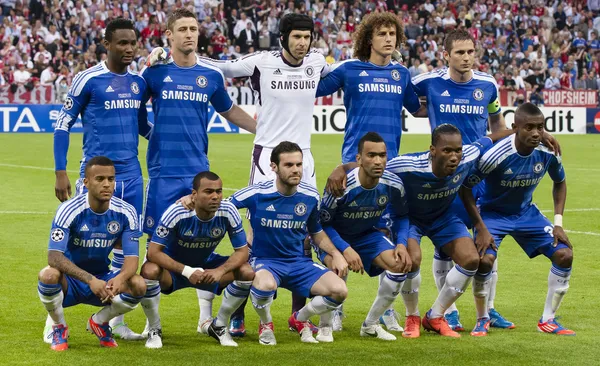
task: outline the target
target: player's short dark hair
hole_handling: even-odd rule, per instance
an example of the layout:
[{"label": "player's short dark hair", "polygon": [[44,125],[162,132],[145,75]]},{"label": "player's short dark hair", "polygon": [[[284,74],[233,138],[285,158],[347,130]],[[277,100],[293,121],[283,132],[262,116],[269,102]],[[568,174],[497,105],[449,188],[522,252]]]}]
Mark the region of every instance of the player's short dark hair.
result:
[{"label": "player's short dark hair", "polygon": [[271,152],[270,161],[278,165],[280,161],[280,155],[284,153],[289,153],[298,152],[302,153],[302,150],[298,144],[291,142],[287,141],[283,141],[276,146]]},{"label": "player's short dark hair", "polygon": [[185,8],[179,8],[175,10],[169,15],[169,16],[167,20],[167,29],[173,31],[173,27],[175,22],[180,19],[185,18],[194,18],[197,22],[197,18],[195,14],[189,10]]},{"label": "player's short dark hair", "polygon": [[374,132],[368,132],[359,140],[358,149],[358,153],[361,154],[363,149],[364,145],[365,142],[369,142],[380,143],[385,142],[383,138],[378,133]]},{"label": "player's short dark hair", "polygon": [[431,144],[435,147],[437,143],[442,135],[455,134],[462,135],[460,131],[457,127],[453,125],[448,123],[445,123],[438,126],[433,130]]},{"label": "player's short dark hair", "polygon": [[114,164],[112,160],[105,156],[97,156],[87,161],[86,166],[84,171],[85,177],[88,177],[88,173],[93,166],[110,166],[114,167]]},{"label": "player's short dark hair", "polygon": [[220,178],[216,173],[209,171],[204,171],[199,173],[194,177],[193,182],[193,189],[197,191],[200,188],[202,179],[205,179],[211,181],[216,181],[220,179]]},{"label": "player's short dark hair", "polygon": [[515,114],[515,122],[522,120],[520,119],[528,120],[531,118],[539,117],[544,118],[543,112],[535,104],[528,102],[522,104],[516,109]]},{"label": "player's short dark hair", "polygon": [[477,45],[472,35],[468,31],[460,29],[456,29],[458,30],[453,30],[448,33],[444,41],[444,47],[446,51],[450,54],[455,42],[458,41],[471,41],[475,45]]},{"label": "player's short dark hair", "polygon": [[112,42],[112,37],[115,31],[120,29],[131,30],[136,32],[136,29],[132,21],[124,18],[116,18],[108,23],[104,33],[104,37],[108,42]]}]

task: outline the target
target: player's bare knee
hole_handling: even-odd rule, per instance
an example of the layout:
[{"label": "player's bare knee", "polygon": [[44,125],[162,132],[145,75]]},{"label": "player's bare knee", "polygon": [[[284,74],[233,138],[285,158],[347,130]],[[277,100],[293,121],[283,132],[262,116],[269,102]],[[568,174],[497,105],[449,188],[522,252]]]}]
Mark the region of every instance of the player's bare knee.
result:
[{"label": "player's bare knee", "polygon": [[45,284],[58,284],[60,280],[61,276],[61,272],[56,269],[52,267],[48,266],[47,266],[40,271],[38,277],[39,281]]},{"label": "player's bare knee", "polygon": [[562,268],[569,268],[572,266],[573,258],[573,253],[571,249],[569,248],[563,248],[554,253],[552,257],[552,262],[558,266]]},{"label": "player's bare knee", "polygon": [[347,297],[348,291],[346,284],[341,278],[337,278],[334,282],[332,282],[330,286],[331,296],[333,298],[337,301],[339,302],[343,302]]},{"label": "player's bare knee", "polygon": [[479,263],[479,267],[478,271],[482,273],[486,273],[491,272],[495,258],[496,257],[490,254],[486,254],[480,261]]},{"label": "player's bare knee", "polygon": [[146,284],[143,277],[139,275],[134,275],[129,279],[128,283],[131,294],[132,295],[137,297],[142,296],[146,293]]},{"label": "player's bare knee", "polygon": [[277,290],[277,284],[273,276],[267,270],[262,270],[255,273],[255,275],[252,286],[260,290],[265,291],[273,291]]},{"label": "player's bare knee", "polygon": [[421,251],[417,251],[415,252],[409,252],[409,254],[411,258],[412,265],[411,270],[411,272],[414,272],[420,268],[422,257]]},{"label": "player's bare knee", "polygon": [[249,264],[245,263],[237,270],[235,274],[235,278],[236,280],[245,281],[251,281],[253,280],[255,276],[255,272],[254,272]]},{"label": "player's bare knee", "polygon": [[477,270],[479,267],[480,260],[476,252],[474,254],[470,254],[461,259],[458,263],[459,265],[465,269],[470,270]]},{"label": "player's bare knee", "polygon": [[141,276],[145,279],[152,280],[159,280],[161,273],[161,269],[157,264],[150,262],[146,262],[142,267],[140,272]]}]

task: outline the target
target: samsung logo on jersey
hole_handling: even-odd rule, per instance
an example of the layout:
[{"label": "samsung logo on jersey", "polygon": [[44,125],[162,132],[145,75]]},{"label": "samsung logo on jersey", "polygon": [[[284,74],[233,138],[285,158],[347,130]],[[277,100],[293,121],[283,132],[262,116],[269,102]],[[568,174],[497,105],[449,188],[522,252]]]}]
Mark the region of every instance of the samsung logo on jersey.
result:
[{"label": "samsung logo on jersey", "polygon": [[296,81],[271,81],[271,88],[276,90],[280,89],[285,90],[312,89],[315,89],[317,85],[315,80],[300,80]]},{"label": "samsung logo on jersey", "polygon": [[445,190],[440,192],[432,193],[431,194],[427,193],[426,194],[420,193],[417,196],[418,199],[423,200],[431,200],[445,198],[452,195],[456,194],[459,190],[461,186],[448,190]]},{"label": "samsung logo on jersey", "polygon": [[178,245],[184,248],[191,249],[200,249],[211,248],[215,247],[219,244],[220,240],[216,241],[200,242],[186,242],[182,240],[178,240]]},{"label": "samsung logo on jersey", "polygon": [[398,85],[383,84],[371,83],[358,83],[359,92],[370,92],[389,93],[393,93],[402,94],[402,87]]},{"label": "samsung logo on jersey", "polygon": [[162,90],[162,100],[179,100],[203,102],[208,102],[208,95],[203,93],[184,91]]},{"label": "samsung logo on jersey", "polygon": [[73,245],[78,246],[86,248],[102,248],[111,247],[113,243],[114,243],[116,239],[89,239],[87,240],[78,238],[74,238]]},{"label": "samsung logo on jersey", "polygon": [[543,176],[538,178],[533,179],[515,180],[509,181],[505,180],[501,180],[500,184],[503,187],[515,188],[516,187],[525,187],[532,186],[536,185],[542,180]]},{"label": "samsung logo on jersey", "polygon": [[346,219],[368,219],[377,217],[381,217],[384,211],[385,210],[376,210],[378,211],[374,211],[352,212],[344,212],[343,214],[343,218]]},{"label": "samsung logo on jersey", "polygon": [[141,100],[125,99],[123,100],[117,100],[105,101],[104,105],[106,110],[119,109],[139,109],[141,105]]},{"label": "samsung logo on jersey", "polygon": [[485,106],[462,105],[444,104],[440,104],[440,112],[444,113],[467,114],[475,114],[479,115],[484,114]]},{"label": "samsung logo on jersey", "polygon": [[261,226],[272,228],[285,229],[303,229],[307,223],[305,221],[287,220],[283,220],[271,219],[261,218]]}]

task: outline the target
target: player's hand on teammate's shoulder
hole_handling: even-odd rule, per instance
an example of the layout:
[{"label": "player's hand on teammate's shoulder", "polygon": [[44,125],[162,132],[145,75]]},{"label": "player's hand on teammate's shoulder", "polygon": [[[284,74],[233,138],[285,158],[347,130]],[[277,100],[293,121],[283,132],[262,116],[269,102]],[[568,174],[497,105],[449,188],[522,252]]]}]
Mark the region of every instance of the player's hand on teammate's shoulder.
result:
[{"label": "player's hand on teammate's shoulder", "polygon": [[542,143],[551,150],[555,152],[557,156],[562,156],[562,153],[560,145],[557,139],[549,133],[545,131],[542,135]]},{"label": "player's hand on teammate's shoulder", "polygon": [[94,276],[88,284],[93,293],[99,298],[100,298],[103,304],[111,300],[114,296],[113,292],[107,288],[107,284],[106,282],[95,277]]},{"label": "player's hand on teammate's shoulder", "polygon": [[343,195],[346,188],[347,179],[345,171],[343,165],[339,165],[339,166],[335,168],[327,180],[326,187],[326,191],[336,197],[340,197]]},{"label": "player's hand on teammate's shoulder", "polygon": [[343,255],[350,269],[351,270],[356,273],[361,272],[359,273],[364,274],[364,266],[359,255],[358,254],[353,248],[349,246],[348,248],[344,250]]},{"label": "player's hand on teammate's shoulder", "polygon": [[343,255],[337,251],[332,255],[331,270],[335,273],[340,277],[345,277],[348,273],[348,264]]},{"label": "player's hand on teammate's shoulder", "polygon": [[183,207],[189,210],[193,210],[195,208],[193,199],[191,194],[188,195],[183,197],[176,201],[176,203],[180,203]]},{"label": "player's hand on teammate's shoulder", "polygon": [[406,273],[410,272],[412,265],[412,261],[406,246],[401,244],[397,244],[395,250],[394,249],[394,254],[396,261],[397,262],[402,264],[401,269],[401,273]]},{"label": "player's hand on teammate's shoulder", "polygon": [[553,245],[555,247],[557,246],[559,242],[561,242],[568,246],[571,250],[573,248],[571,243],[563,228],[560,226],[554,226],[553,233],[554,240]]},{"label": "player's hand on teammate's shoulder", "polygon": [[68,177],[66,171],[57,171],[56,173],[55,190],[55,194],[59,201],[63,202],[69,199],[72,195],[71,184]]},{"label": "player's hand on teammate's shoulder", "polygon": [[485,225],[482,224],[476,227],[475,245],[480,258],[482,258],[488,248],[490,247],[495,250],[497,250],[497,248],[493,237]]},{"label": "player's hand on teammate's shoulder", "polygon": [[161,47],[157,47],[152,50],[146,61],[146,65],[147,67],[151,67],[159,63],[160,62],[164,61],[170,56],[170,52],[166,49]]}]

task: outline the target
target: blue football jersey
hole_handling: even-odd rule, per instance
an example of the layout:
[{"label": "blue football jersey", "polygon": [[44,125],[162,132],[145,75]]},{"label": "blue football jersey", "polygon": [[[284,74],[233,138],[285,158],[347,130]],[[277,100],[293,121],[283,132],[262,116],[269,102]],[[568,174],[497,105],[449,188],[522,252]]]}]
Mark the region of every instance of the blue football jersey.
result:
[{"label": "blue football jersey", "polygon": [[[110,71],[104,61],[96,66],[78,73],[75,77],[65,102],[60,112],[55,128],[55,152],[56,170],[65,170],[68,145],[68,133],[80,114],[83,127],[83,155],[80,168],[81,177],[83,177],[86,161],[95,156],[107,156],[114,162],[117,178],[123,180],[139,177],[142,173],[138,159],[138,133],[147,136],[151,130],[147,120],[147,113],[145,103],[143,99],[146,92],[146,84],[143,78],[129,72],[122,74],[115,74]],[[65,134],[66,142],[60,140],[60,133]]]},{"label": "blue football jersey", "polygon": [[468,176],[475,170],[477,161],[482,153],[492,145],[492,140],[485,136],[473,144],[463,146],[463,156],[454,174],[443,178],[439,178],[433,174],[432,169],[430,153],[428,152],[405,154],[391,160],[387,166],[387,170],[398,175],[402,179],[406,192],[410,219],[422,224],[427,224],[431,223],[447,211],[458,194],[460,187]]},{"label": "blue football jersey", "polygon": [[152,98],[152,106],[155,118],[154,129],[149,142],[147,156],[148,169],[150,178],[167,177],[194,177],[198,172],[208,169],[208,140],[207,129],[209,121],[209,102],[218,113],[229,111],[233,104],[225,88],[225,78],[219,69],[205,63],[198,59],[197,64],[191,67],[179,67],[170,58],[167,63],[144,69],[141,74],[148,84],[148,92],[146,96]]},{"label": "blue football jersey", "polygon": [[499,141],[482,155],[475,171],[464,184],[471,187],[484,180],[484,190],[478,201],[481,210],[498,212],[509,215],[518,215],[525,211],[532,203],[532,198],[534,190],[547,172],[554,182],[561,182],[566,178],[562,163],[561,158],[544,146],[540,145],[529,156],[523,156],[518,153],[515,144],[516,135],[514,134]]},{"label": "blue football jersey", "polygon": [[358,141],[368,132],[377,132],[382,136],[386,144],[388,156],[393,157],[397,156],[400,149],[400,142],[402,131],[401,113],[404,105],[410,113],[414,113],[420,109],[420,103],[418,97],[414,92],[409,73],[407,69],[394,61],[386,66],[379,66],[368,62],[352,59],[332,65],[325,77],[320,80],[317,92],[317,97],[333,94],[342,88],[344,92],[344,104],[346,108],[346,121],[344,139],[342,150],[342,159],[343,163],[355,161],[358,150]]},{"label": "blue football jersey", "polygon": [[246,245],[246,238],[239,213],[234,205],[227,201],[222,201],[218,210],[212,219],[205,221],[199,219],[194,210],[188,210],[180,204],[173,204],[163,214],[152,238],[152,242],[165,246],[164,253],[180,263],[193,267],[202,267],[207,260],[227,233],[234,249],[240,248]]},{"label": "blue football jersey", "polygon": [[[362,188],[358,175],[359,167],[347,172],[347,187],[342,196],[337,198],[325,191],[322,199],[320,217],[324,229],[339,250],[343,251],[345,246],[341,247],[336,242],[338,237],[345,241],[359,238],[373,231],[389,205],[393,221],[406,220],[405,225],[394,225],[407,230],[408,224],[406,196],[402,180],[394,174],[385,170],[376,187],[369,189]],[[406,230],[405,233],[395,233],[397,243],[406,243]]]},{"label": "blue football jersey", "polygon": [[270,180],[253,185],[238,191],[229,199],[238,208],[247,208],[250,215],[250,221],[253,231],[252,256],[258,258],[269,258],[274,259],[302,257],[304,253],[304,241],[307,235],[319,233],[322,229],[319,219],[319,207],[320,195],[315,188],[301,181],[296,193],[290,196],[285,196],[279,193],[274,180]]},{"label": "blue football jersey", "polygon": [[449,123],[456,126],[461,132],[464,144],[470,144],[485,136],[488,124],[489,115],[497,114],[501,112],[498,93],[498,88],[495,80],[492,76],[475,70],[470,81],[462,83],[457,83],[450,78],[448,69],[433,71],[419,75],[413,78],[414,90],[420,96],[425,96],[427,100],[428,115],[432,132],[438,126],[445,123]]},{"label": "blue football jersey", "polygon": [[81,194],[61,204],[56,213],[52,226],[48,249],[63,252],[65,256],[80,268],[92,274],[99,274],[108,272],[110,263],[109,255],[115,243],[120,239],[124,256],[139,256],[139,239],[142,234],[139,227],[138,216],[133,206],[116,197],[111,198],[108,210],[102,213],[96,213],[89,207],[88,194]]}]

